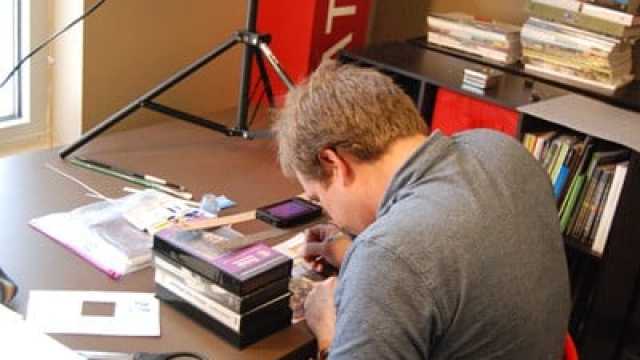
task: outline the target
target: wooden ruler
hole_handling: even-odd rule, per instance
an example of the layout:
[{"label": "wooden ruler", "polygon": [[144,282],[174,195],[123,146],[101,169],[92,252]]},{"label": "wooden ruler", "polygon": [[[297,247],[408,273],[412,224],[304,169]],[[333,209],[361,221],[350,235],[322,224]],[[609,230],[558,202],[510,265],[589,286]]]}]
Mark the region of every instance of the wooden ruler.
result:
[{"label": "wooden ruler", "polygon": [[195,221],[191,221],[178,224],[179,228],[186,231],[193,230],[199,230],[223,226],[235,224],[253,220],[257,219],[255,210],[251,210],[246,212],[225,216]]}]

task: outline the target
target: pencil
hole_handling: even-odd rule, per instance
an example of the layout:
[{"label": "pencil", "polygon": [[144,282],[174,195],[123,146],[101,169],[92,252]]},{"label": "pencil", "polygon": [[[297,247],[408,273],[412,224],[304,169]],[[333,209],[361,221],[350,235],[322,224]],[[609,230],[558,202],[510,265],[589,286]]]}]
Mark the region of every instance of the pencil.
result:
[{"label": "pencil", "polygon": [[178,184],[173,183],[159,177],[153,175],[141,173],[136,172],[121,168],[116,167],[96,160],[84,158],[85,157],[76,156],[77,159],[83,162],[102,168],[109,170],[115,171],[119,173],[127,175],[163,185],[181,191],[186,191],[186,187]]},{"label": "pencil", "polygon": [[102,167],[92,162],[88,162],[77,157],[70,158],[71,163],[84,168],[95,171],[131,182],[143,186],[151,188],[185,199],[189,200],[193,197],[191,193],[184,191],[180,191],[158,183],[151,181],[126,173],[119,172],[111,168]]}]

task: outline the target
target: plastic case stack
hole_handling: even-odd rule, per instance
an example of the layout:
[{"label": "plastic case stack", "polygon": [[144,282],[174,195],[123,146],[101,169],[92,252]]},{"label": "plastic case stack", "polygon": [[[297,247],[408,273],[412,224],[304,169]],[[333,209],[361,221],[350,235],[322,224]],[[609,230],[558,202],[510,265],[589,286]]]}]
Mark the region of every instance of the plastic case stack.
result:
[{"label": "plastic case stack", "polygon": [[215,244],[240,235],[228,228],[219,228],[214,231],[182,231],[176,227],[172,227],[154,234],[153,255],[155,288],[157,297],[213,331],[236,347],[243,348],[291,324],[292,316],[289,287],[291,276],[292,259],[278,251],[261,243],[255,244],[239,250],[221,253]]}]

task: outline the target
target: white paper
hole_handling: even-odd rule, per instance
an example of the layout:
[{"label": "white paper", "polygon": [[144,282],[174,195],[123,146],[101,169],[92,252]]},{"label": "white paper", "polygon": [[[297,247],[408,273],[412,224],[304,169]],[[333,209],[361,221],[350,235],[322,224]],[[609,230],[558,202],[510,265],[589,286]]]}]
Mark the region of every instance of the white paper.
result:
[{"label": "white paper", "polygon": [[[126,292],[85,291],[62,291],[32,290],[29,295],[29,300],[26,321],[47,333],[84,334],[126,336],[160,336],[159,303],[154,293]],[[93,311],[100,308],[100,313]]]},{"label": "white paper", "polygon": [[66,360],[81,360],[86,359],[24,321],[21,316],[0,303],[0,325],[1,353],[3,359],[12,359],[35,360],[49,359]]}]

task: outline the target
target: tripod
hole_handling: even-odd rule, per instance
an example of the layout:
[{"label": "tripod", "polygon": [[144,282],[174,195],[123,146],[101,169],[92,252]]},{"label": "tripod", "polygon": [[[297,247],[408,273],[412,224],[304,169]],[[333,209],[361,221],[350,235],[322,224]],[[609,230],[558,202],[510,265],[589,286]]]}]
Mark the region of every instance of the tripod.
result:
[{"label": "tripod", "polygon": [[[258,0],[249,0],[245,30],[237,31],[225,42],[124,107],[91,129],[74,142],[60,151],[59,155],[64,158],[140,108],[144,108],[169,115],[176,118],[220,132],[229,136],[241,136],[246,139],[266,135],[262,133],[249,131],[249,120],[251,68],[252,60],[255,58],[261,81],[271,107],[275,106],[274,96],[264,61],[265,57],[280,79],[289,89],[293,87],[293,83],[279,63],[269,47],[271,37],[267,34],[257,34],[256,29]],[[236,123],[231,127],[155,102],[155,98],[163,93],[239,43],[245,44],[241,67],[241,76]]]}]

